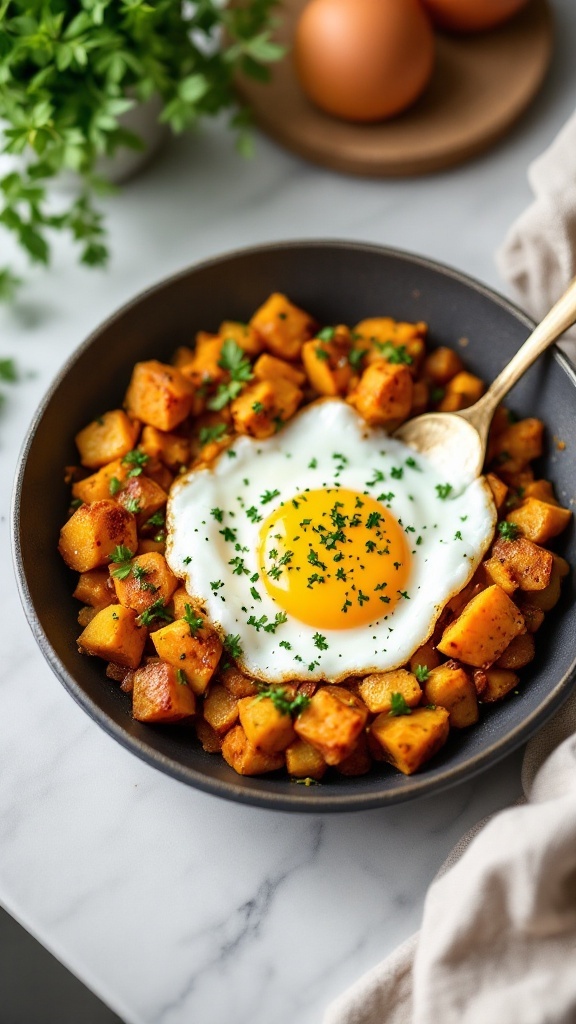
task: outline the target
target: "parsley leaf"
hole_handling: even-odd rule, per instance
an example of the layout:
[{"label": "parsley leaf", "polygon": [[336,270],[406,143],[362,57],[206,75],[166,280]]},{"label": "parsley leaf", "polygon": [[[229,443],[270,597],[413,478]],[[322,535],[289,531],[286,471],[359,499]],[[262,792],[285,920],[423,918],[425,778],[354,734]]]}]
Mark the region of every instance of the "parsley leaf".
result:
[{"label": "parsley leaf", "polygon": [[454,487],[448,483],[436,485],[436,489],[438,498],[444,501],[449,495],[452,491]]},{"label": "parsley leaf", "polygon": [[122,545],[119,545],[110,553],[109,558],[111,563],[116,563],[116,568],[110,572],[113,577],[121,580],[127,578],[132,568],[131,561],[135,554],[128,548]]},{"label": "parsley leaf", "polygon": [[156,619],[162,620],[170,623],[175,619],[171,612],[167,609],[163,600],[159,598],[143,612],[138,617],[138,623],[143,626],[148,626]]},{"label": "parsley leaf", "polygon": [[203,627],[203,618],[195,614],[191,605],[187,603],[185,605],[184,619],[189,627],[191,636],[195,637],[198,630]]},{"label": "parsley leaf", "polygon": [[400,365],[398,364],[411,365],[414,359],[407,352],[406,346],[402,345],[396,346],[393,342],[389,341],[381,342],[376,340],[375,346],[381,355],[383,359],[392,364]]},{"label": "parsley leaf", "polygon": [[244,653],[240,641],[240,635],[227,634],[224,638],[223,644],[226,651],[231,657],[235,658],[239,657]]},{"label": "parsley leaf", "polygon": [[505,520],[498,523],[498,530],[502,538],[510,541],[515,540],[518,536],[520,531],[518,526],[511,522]]},{"label": "parsley leaf", "polygon": [[205,445],[212,442],[220,440],[227,431],[227,424],[223,423],[219,423],[212,426],[200,428],[199,439],[201,444]]},{"label": "parsley leaf", "polygon": [[259,693],[254,699],[257,701],[267,698],[271,700],[275,707],[281,714],[297,716],[310,704],[310,698],[303,693],[297,693],[295,697],[291,697],[286,689],[282,686],[270,685],[264,685],[259,689]]},{"label": "parsley leaf", "polygon": [[132,467],[127,474],[127,477],[136,477],[141,475],[145,466],[149,462],[149,457],[146,453],[139,449],[133,449],[122,458],[122,464],[131,466]]},{"label": "parsley leaf", "polygon": [[411,714],[411,709],[406,702],[404,696],[400,693],[392,693],[390,696],[391,708],[389,712],[389,716],[398,716]]},{"label": "parsley leaf", "polygon": [[419,664],[414,667],[414,674],[416,678],[419,683],[425,683],[429,677],[430,671],[427,666]]}]

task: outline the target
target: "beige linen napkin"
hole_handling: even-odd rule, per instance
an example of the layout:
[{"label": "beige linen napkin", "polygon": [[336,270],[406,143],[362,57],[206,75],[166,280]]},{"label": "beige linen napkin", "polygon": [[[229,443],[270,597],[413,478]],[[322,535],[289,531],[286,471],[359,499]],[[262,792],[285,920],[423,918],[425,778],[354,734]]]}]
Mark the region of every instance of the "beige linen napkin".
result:
[{"label": "beige linen napkin", "polygon": [[[462,838],[429,890],[425,902],[421,931],[363,977],[328,1008],[323,1024],[576,1024],[576,693],[528,745],[521,774],[526,800],[491,817]],[[546,152],[528,169],[535,200],[511,229],[497,256],[498,267],[525,307],[536,319],[541,318],[576,274],[576,113]],[[574,357],[574,342],[565,345]]]}]

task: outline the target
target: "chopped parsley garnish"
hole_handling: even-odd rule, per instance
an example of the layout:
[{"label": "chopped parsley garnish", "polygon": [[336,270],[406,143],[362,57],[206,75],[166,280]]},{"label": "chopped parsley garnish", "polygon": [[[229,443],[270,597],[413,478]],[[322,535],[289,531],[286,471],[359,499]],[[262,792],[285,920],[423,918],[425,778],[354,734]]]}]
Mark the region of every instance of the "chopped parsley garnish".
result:
[{"label": "chopped parsley garnish", "polygon": [[407,351],[406,346],[402,345],[396,346],[393,342],[389,341],[381,342],[376,340],[375,346],[381,355],[383,359],[392,364],[399,364],[410,365],[413,363],[413,359]]},{"label": "chopped parsley garnish", "polygon": [[368,350],[356,348],[350,350],[347,357],[350,366],[357,371],[360,369],[362,362]]},{"label": "chopped parsley garnish", "polygon": [[316,458],[313,458],[308,465],[308,468],[313,469],[317,468],[318,462]]},{"label": "chopped parsley garnish", "polygon": [[314,351],[315,355],[318,360],[326,362],[330,359],[330,353],[325,349],[320,346],[316,346]]},{"label": "chopped parsley garnish", "polygon": [[112,476],[109,482],[109,492],[112,496],[116,495],[121,488],[121,482],[116,476]]},{"label": "chopped parsley garnish", "polygon": [[156,619],[162,620],[169,623],[175,619],[171,612],[167,609],[163,600],[159,598],[148,608],[138,616],[138,623],[143,626],[148,626]]},{"label": "chopped parsley garnish", "polygon": [[16,383],[18,376],[14,359],[10,358],[2,358],[0,361],[0,380],[7,383]]},{"label": "chopped parsley garnish", "polygon": [[149,575],[149,571],[139,563],[132,566],[132,575],[137,581],[141,590],[145,590],[153,592],[157,592],[158,587],[146,580],[146,576]]},{"label": "chopped parsley garnish", "polygon": [[165,523],[165,516],[162,511],[158,511],[151,516],[145,523],[144,526],[163,526]]},{"label": "chopped parsley garnish", "polygon": [[418,470],[420,469],[419,465],[413,457],[408,457],[405,461],[406,466]]},{"label": "chopped parsley garnish", "polygon": [[303,693],[297,693],[294,698],[290,697],[286,689],[282,686],[266,685],[261,687],[258,694],[254,699],[259,700],[267,698],[271,700],[277,710],[282,714],[293,716],[299,715],[310,703],[310,698]]},{"label": "chopped parsley garnish", "polygon": [[520,530],[516,524],[506,521],[501,521],[498,525],[498,531],[503,539],[512,541],[518,537]]},{"label": "chopped parsley garnish", "polygon": [[438,498],[444,501],[449,495],[452,491],[454,487],[448,483],[436,485],[436,489]]},{"label": "chopped parsley garnish", "polygon": [[191,556],[186,556],[183,560],[183,564],[187,566],[191,563],[192,559]]},{"label": "chopped parsley garnish", "polygon": [[217,580],[219,581],[211,581],[210,583],[211,591],[216,592],[224,586],[224,585],[223,581]]},{"label": "chopped parsley garnish", "polygon": [[185,606],[184,615],[183,617],[189,627],[191,636],[195,637],[198,630],[203,627],[203,618],[196,615],[191,605],[187,603]]},{"label": "chopped parsley garnish", "polygon": [[244,383],[252,379],[253,375],[252,366],[243,349],[232,339],[226,339],[223,344],[218,364],[223,369],[229,372],[230,382],[219,384],[216,394],[206,403],[209,409],[218,411],[238,396]]},{"label": "chopped parsley garnish", "polygon": [[292,645],[287,641],[280,641],[278,646],[285,648],[286,650],[290,650],[292,649]]},{"label": "chopped parsley garnish", "polygon": [[240,641],[240,635],[227,634],[224,638],[223,644],[226,651],[231,657],[235,658],[239,657],[244,653]]},{"label": "chopped parsley garnish", "polygon": [[211,514],[217,522],[222,523],[223,519],[224,511],[217,507],[211,509]]},{"label": "chopped parsley garnish", "polygon": [[246,510],[246,514],[253,523],[257,523],[261,521],[263,517],[259,514],[257,508],[253,506]]},{"label": "chopped parsley garnish", "polygon": [[463,539],[462,534],[460,530],[459,530],[455,532],[455,534],[454,539],[457,540],[462,541]]},{"label": "chopped parsley garnish", "polygon": [[336,331],[334,327],[325,327],[315,336],[319,339],[323,341],[331,341],[335,336]]},{"label": "chopped parsley garnish", "polygon": [[236,531],[225,525],[224,529],[220,530],[219,532],[223,537],[226,542],[234,543],[236,541],[237,537]]},{"label": "chopped parsley garnish", "polygon": [[122,545],[118,545],[111,553],[109,557],[111,563],[116,563],[116,568],[112,570],[111,574],[113,577],[121,580],[127,578],[131,571],[132,566],[131,561],[135,554],[128,548]]},{"label": "chopped parsley garnish", "polygon": [[177,669],[176,671],[177,681],[179,685],[188,685],[186,675],[182,669]]},{"label": "chopped parsley garnish", "polygon": [[435,404],[439,403],[443,399],[445,395],[445,388],[438,386],[431,389],[430,395],[430,400]]},{"label": "chopped parsley garnish", "polygon": [[391,708],[389,712],[389,716],[398,716],[411,714],[411,709],[406,702],[404,696],[400,693],[392,693],[390,696]]},{"label": "chopped parsley garnish", "polygon": [[139,449],[133,449],[122,458],[122,464],[131,466],[132,467],[127,474],[129,478],[140,476],[142,473],[144,468],[149,461],[149,457],[146,453]]},{"label": "chopped parsley garnish", "polygon": [[267,615],[260,616],[260,619],[256,619],[255,616],[250,616],[247,621],[248,625],[253,626],[258,633],[262,629],[267,633],[274,634],[279,625],[284,624],[287,620],[287,614],[280,612],[275,615],[274,621],[269,621]]},{"label": "chopped parsley garnish", "polygon": [[235,556],[234,558],[230,560],[228,564],[234,566],[233,573],[237,575],[249,575],[249,571],[246,567],[243,559],[239,556]]},{"label": "chopped parsley garnish", "polygon": [[263,403],[259,401],[255,401],[252,405],[252,409],[256,414],[260,414],[264,412],[264,407]]},{"label": "chopped parsley garnish", "polygon": [[252,587],[251,585],[250,592],[254,600],[260,601],[262,600],[261,596],[253,585]]},{"label": "chopped parsley garnish", "polygon": [[416,678],[419,683],[425,683],[429,677],[430,671],[427,666],[421,664],[417,664],[414,669],[414,674]]},{"label": "chopped parsley garnish", "polygon": [[313,642],[317,649],[322,650],[328,650],[329,646],[326,641],[326,637],[317,632],[313,636]]},{"label": "chopped parsley garnish", "polygon": [[227,424],[223,423],[219,423],[212,426],[206,426],[201,428],[199,434],[200,444],[205,445],[211,442],[220,440],[227,431]]},{"label": "chopped parsley garnish", "polygon": [[391,467],[391,477],[394,479],[402,479],[403,475],[403,467]]},{"label": "chopped parsley garnish", "polygon": [[135,498],[130,498],[124,502],[124,506],[127,511],[133,514],[136,514],[140,512],[140,502]]},{"label": "chopped parsley garnish", "polygon": [[400,596],[406,600],[411,600],[407,591],[398,590],[397,592]]},{"label": "chopped parsley garnish", "polygon": [[368,517],[366,523],[366,527],[369,529],[379,526],[382,518],[381,514],[377,512],[371,512]]},{"label": "chopped parsley garnish", "polygon": [[385,481],[385,474],[381,470],[375,469],[373,472],[373,477],[370,481],[366,482],[366,486],[371,487],[378,483]]},{"label": "chopped parsley garnish", "polygon": [[311,548],[308,554],[307,559],[310,564],[319,568],[326,572],[326,565],[320,561],[317,553]]},{"label": "chopped parsley garnish", "polygon": [[260,500],[261,504],[266,504],[270,502],[280,494],[279,490],[276,489],[272,491],[267,490],[260,496]]}]

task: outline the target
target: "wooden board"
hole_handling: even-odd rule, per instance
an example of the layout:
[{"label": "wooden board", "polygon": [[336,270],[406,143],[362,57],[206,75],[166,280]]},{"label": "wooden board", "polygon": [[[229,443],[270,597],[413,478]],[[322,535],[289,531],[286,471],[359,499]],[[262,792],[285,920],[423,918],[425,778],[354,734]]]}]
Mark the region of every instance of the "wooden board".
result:
[{"label": "wooden board", "polygon": [[[501,137],[531,101],[543,81],[552,53],[552,19],[547,0],[533,0],[506,25],[492,31],[468,37],[437,34],[437,66],[427,91],[411,109],[388,121],[366,126],[339,121],[316,108],[304,95],[296,78],[290,54],[272,69],[271,82],[263,84],[244,79],[239,84],[240,94],[248,102],[260,127],[285,147],[314,162],[336,170],[373,177],[414,175],[437,171],[474,157]],[[290,45],[298,15],[307,0],[283,0],[283,24],[277,35],[280,41]]]}]

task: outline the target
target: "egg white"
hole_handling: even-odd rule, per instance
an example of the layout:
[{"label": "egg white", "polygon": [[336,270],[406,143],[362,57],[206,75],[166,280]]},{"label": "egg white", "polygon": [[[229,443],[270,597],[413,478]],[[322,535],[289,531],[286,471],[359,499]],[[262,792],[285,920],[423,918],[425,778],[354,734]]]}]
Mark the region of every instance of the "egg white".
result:
[{"label": "egg white", "polygon": [[[281,682],[289,679],[340,680],[348,676],[387,670],[406,664],[413,652],[427,640],[445,603],[468,583],[491,541],[497,521],[490,488],[483,478],[476,479],[460,493],[441,498],[436,488],[446,483],[426,459],[379,429],[370,428],[349,405],[337,399],[323,399],[305,407],[275,436],[260,442],[242,435],[209,467],[192,470],[177,481],[170,494],[167,513],[167,560],[173,572],[185,581],[187,592],[202,603],[219,634],[238,637],[243,654],[237,659],[244,672],[261,681]],[[320,650],[315,642],[318,631],[293,617],[274,628],[275,616],[283,611],[268,594],[261,580],[256,580],[260,529],[272,510],[308,489],[340,487],[379,497],[393,491],[394,498],[380,502],[394,514],[406,531],[412,562],[406,598],[371,624],[347,629],[320,630],[328,648]],[[226,528],[235,532],[235,541],[225,539]],[[260,629],[248,624],[249,617],[261,622]],[[251,594],[254,586],[260,599]]]}]

